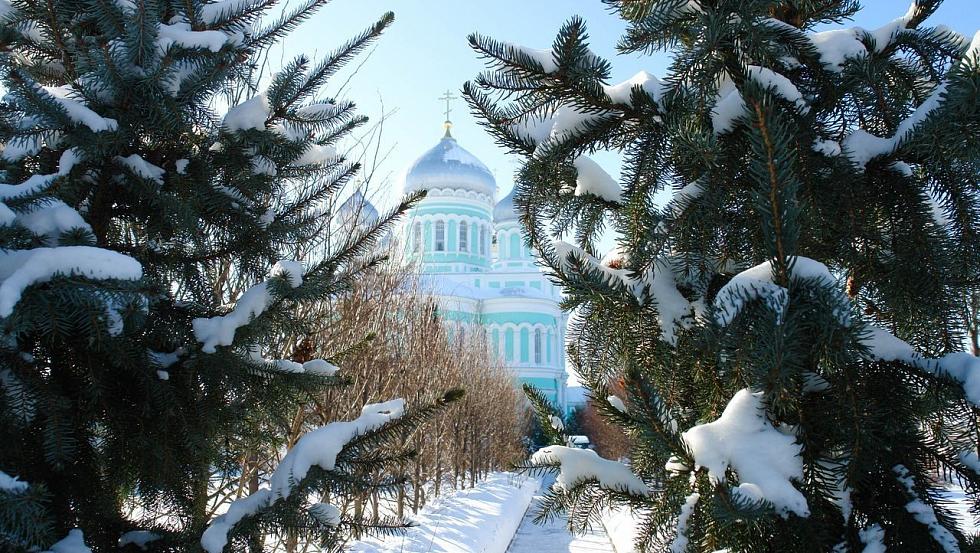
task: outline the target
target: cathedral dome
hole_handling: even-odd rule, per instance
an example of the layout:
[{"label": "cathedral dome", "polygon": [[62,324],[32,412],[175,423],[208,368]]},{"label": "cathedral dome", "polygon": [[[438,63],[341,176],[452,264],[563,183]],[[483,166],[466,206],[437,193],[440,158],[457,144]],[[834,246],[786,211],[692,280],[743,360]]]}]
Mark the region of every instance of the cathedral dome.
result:
[{"label": "cathedral dome", "polygon": [[426,152],[409,167],[404,178],[404,193],[441,188],[461,189],[487,195],[492,199],[496,193],[496,185],[494,177],[488,168],[474,156],[459,145],[448,131],[438,144]]},{"label": "cathedral dome", "polygon": [[494,223],[497,225],[504,223],[518,220],[518,216],[514,204],[514,191],[512,190],[506,196],[497,203],[494,209],[493,214]]}]

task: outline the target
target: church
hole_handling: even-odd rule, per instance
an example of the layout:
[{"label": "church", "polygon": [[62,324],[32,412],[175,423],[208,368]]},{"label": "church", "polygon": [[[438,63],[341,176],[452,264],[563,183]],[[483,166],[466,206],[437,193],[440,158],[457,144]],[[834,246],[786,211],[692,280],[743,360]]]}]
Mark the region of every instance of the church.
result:
[{"label": "church", "polygon": [[502,364],[514,373],[517,383],[529,383],[539,389],[563,412],[570,407],[566,396],[565,333],[567,318],[560,308],[560,292],[536,266],[534,253],[523,243],[512,192],[496,203],[497,187],[493,173],[479,160],[461,146],[451,133],[451,124],[447,119],[444,135],[438,143],[415,160],[404,173],[403,194],[425,189],[427,196],[407,214],[402,228],[405,259],[420,266],[424,283],[439,302],[442,316],[462,332],[483,332]]}]

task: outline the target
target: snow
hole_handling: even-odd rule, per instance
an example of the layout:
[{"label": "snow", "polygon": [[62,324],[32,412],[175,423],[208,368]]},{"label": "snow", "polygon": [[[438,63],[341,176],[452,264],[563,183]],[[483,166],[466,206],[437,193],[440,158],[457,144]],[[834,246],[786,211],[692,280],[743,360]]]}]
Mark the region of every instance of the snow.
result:
[{"label": "snow", "polygon": [[[524,516],[539,484],[537,480],[508,473],[492,473],[473,488],[458,491],[449,496],[444,496],[427,503],[421,511],[412,517],[413,527],[407,529],[402,535],[387,537],[369,537],[351,544],[350,553],[504,553],[515,533]],[[521,540],[518,534],[510,551],[520,551],[518,544]],[[532,553],[545,553],[534,549]],[[529,528],[540,528],[529,524]]]},{"label": "snow", "polygon": [[251,158],[252,173],[256,175],[276,176],[278,172],[275,162],[271,159],[265,156],[258,155]]},{"label": "snow", "polygon": [[267,282],[262,282],[251,287],[244,292],[238,300],[231,312],[226,315],[208,318],[195,318],[192,322],[193,331],[197,340],[203,344],[202,349],[205,353],[214,353],[217,346],[229,346],[233,344],[237,329],[250,323],[252,319],[262,314],[267,308],[272,299]]},{"label": "snow", "polygon": [[675,218],[680,216],[687,207],[694,201],[702,196],[706,187],[705,183],[700,178],[685,185],[681,188],[674,191],[671,200],[667,205],[665,211]]},{"label": "snow", "polygon": [[150,180],[162,185],[165,170],[155,165],[148,162],[138,154],[132,154],[126,157],[118,156],[114,160],[131,170],[135,174],[145,179]]},{"label": "snow", "polygon": [[339,370],[339,368],[332,364],[322,359],[315,359],[303,363],[302,368],[305,373],[323,376],[334,376]]},{"label": "snow", "polygon": [[299,158],[290,164],[297,167],[313,165],[326,165],[333,161],[337,158],[337,151],[333,146],[311,143]]},{"label": "snow", "polygon": [[536,153],[540,152],[550,144],[559,143],[575,133],[583,130],[586,124],[598,120],[602,115],[585,112],[573,106],[565,105],[558,107],[551,115],[534,115],[523,118],[512,124],[513,131],[520,136],[527,138],[537,145]]},{"label": "snow", "polygon": [[932,506],[919,499],[914,489],[915,483],[907,468],[902,465],[896,465],[893,469],[897,476],[898,481],[902,484],[908,494],[913,499],[904,507],[920,523],[927,526],[931,535],[946,553],[959,553],[960,549],[956,537],[947,529],[939,523]]},{"label": "snow", "polygon": [[556,488],[569,490],[583,481],[595,479],[602,488],[623,491],[638,495],[645,495],[649,493],[648,486],[623,463],[602,458],[593,450],[573,448],[553,445],[540,449],[531,456],[531,462],[540,465],[558,464],[560,471],[555,483]]},{"label": "snow", "polygon": [[202,534],[201,543],[203,549],[209,553],[221,553],[227,543],[229,533],[242,519],[255,514],[268,505],[271,494],[269,489],[263,488],[248,496],[233,501],[226,512],[213,520]]},{"label": "snow", "polygon": [[215,518],[202,535],[201,545],[209,553],[221,553],[228,540],[228,534],[240,520],[248,516],[252,516],[280,499],[288,497],[297,483],[304,479],[313,465],[329,471],[334,469],[337,457],[348,443],[358,436],[374,431],[391,421],[398,419],[404,414],[405,402],[401,398],[382,403],[365,405],[360,416],[356,420],[333,422],[303,435],[287,453],[271,476],[268,488],[263,488],[250,495],[233,501],[226,513]]},{"label": "snow", "polygon": [[262,0],[223,0],[201,6],[198,11],[198,15],[202,22],[211,25],[216,24],[223,20],[226,16],[239,13],[244,10],[251,8],[260,4]]},{"label": "snow", "polygon": [[382,403],[365,405],[360,417],[351,422],[334,422],[302,436],[280,463],[270,480],[270,487],[275,499],[289,496],[294,483],[303,479],[311,467],[318,466],[325,470],[333,470],[337,456],[348,442],[357,436],[371,432],[391,421],[398,419],[404,414],[405,402],[401,398]]},{"label": "snow", "polygon": [[[719,97],[711,113],[712,126],[715,134],[719,135],[731,132],[735,127],[736,120],[746,112],[746,105],[740,92],[732,86],[725,86],[719,92]],[[750,65],[746,67],[746,76],[758,83],[775,94],[794,104],[798,111],[805,113],[809,111],[809,107],[799,90],[788,78],[765,67]]]},{"label": "snow", "polygon": [[29,195],[38,193],[44,190],[53,183],[58,174],[49,174],[45,175],[39,174],[35,174],[19,184],[0,184],[0,201],[3,201]]},{"label": "snow", "polygon": [[158,52],[163,53],[172,46],[188,49],[204,49],[214,52],[218,52],[227,44],[239,44],[243,37],[235,32],[230,34],[222,31],[214,30],[194,31],[189,23],[179,21],[172,24],[160,24],[158,32],[157,47]]},{"label": "snow", "polygon": [[801,112],[805,113],[809,111],[809,107],[802,95],[795,85],[786,77],[767,68],[759,66],[749,65],[746,71],[747,76],[751,78],[773,92],[777,95],[794,104]]},{"label": "snow", "polygon": [[645,71],[640,71],[629,79],[615,85],[604,85],[603,89],[610,100],[616,103],[628,105],[632,105],[631,96],[633,88],[639,86],[655,103],[660,104],[662,98],[667,89],[666,85],[656,77]]},{"label": "snow", "polygon": [[136,546],[142,550],[146,550],[149,543],[161,539],[161,535],[153,532],[142,530],[136,530],[127,532],[121,535],[118,541],[118,546],[123,547],[131,544]]},{"label": "snow", "polygon": [[76,528],[69,531],[68,536],[52,545],[46,553],[92,553],[92,550],[85,544],[82,530]]},{"label": "snow", "polygon": [[175,163],[176,170],[178,174],[182,175],[186,174],[186,170],[189,163],[189,159],[178,159]]},{"label": "snow", "polygon": [[530,48],[510,43],[505,43],[505,45],[513,49],[515,53],[519,52],[529,57],[541,65],[545,73],[552,73],[558,70],[558,66],[555,61],[554,53],[552,49],[538,49]]},{"label": "snow", "polygon": [[884,542],[884,530],[877,524],[873,524],[867,528],[859,530],[859,536],[862,542],[865,546],[861,553],[885,553],[886,549]]},{"label": "snow", "polygon": [[68,116],[72,121],[86,126],[95,132],[111,131],[118,129],[118,122],[113,119],[102,117],[85,105],[82,101],[72,98],[78,94],[69,84],[57,87],[41,87],[47,95],[53,97],[56,103],[67,112]]},{"label": "snow", "polygon": [[744,388],[732,398],[719,419],[713,422],[695,426],[682,434],[682,438],[694,457],[696,466],[706,468],[712,481],[725,482],[726,472],[731,467],[738,475],[740,484],[732,491],[750,500],[767,500],[784,517],[791,513],[804,517],[809,516],[809,509],[805,498],[790,482],[802,480],[801,447],[792,436],[780,432],[766,419],[762,392],[754,393]]},{"label": "snow", "polygon": [[583,155],[575,159],[573,164],[577,171],[576,186],[574,194],[580,196],[590,194],[610,202],[620,203],[622,199],[622,190],[620,186],[600,165],[590,158]]},{"label": "snow", "polygon": [[840,155],[842,151],[840,143],[832,140],[815,140],[812,146],[812,149],[817,152],[822,154],[827,157],[836,157]]},{"label": "snow", "polygon": [[19,494],[25,492],[29,486],[27,482],[20,481],[17,476],[11,476],[0,470],[0,490],[13,494]]},{"label": "snow", "polygon": [[550,415],[549,420],[550,426],[555,430],[562,432],[564,429],[564,424],[562,420],[558,417],[554,415]]},{"label": "snow", "polygon": [[105,279],[138,280],[142,278],[142,267],[135,259],[113,251],[87,246],[65,246],[61,247],[44,247],[27,250],[7,250],[0,253],[0,317],[9,317],[25,289],[32,285],[47,282],[59,275],[77,275],[93,279]]},{"label": "snow", "polygon": [[291,260],[279,260],[272,268],[269,276],[286,278],[292,288],[297,288],[302,285],[305,268],[302,262]]},{"label": "snow", "polygon": [[[614,549],[611,540],[613,536],[603,532],[603,528],[596,525],[580,533],[571,534],[567,528],[567,520],[565,516],[559,516],[539,524],[535,523],[533,519],[540,509],[543,497],[539,495],[534,498],[534,503],[527,511],[507,551],[513,553],[626,553],[626,550]],[[452,551],[462,553],[470,551],[453,549]]]},{"label": "snow", "polygon": [[980,459],[976,451],[965,451],[959,453],[957,457],[959,461],[979,475],[980,475]]},{"label": "snow", "polygon": [[625,404],[621,398],[615,395],[608,395],[607,400],[614,408],[623,413],[627,413],[627,408]]},{"label": "snow", "polygon": [[[787,290],[773,282],[773,270],[771,262],[767,261],[743,271],[730,280],[718,293],[714,302],[718,310],[716,317],[717,322],[724,327],[730,324],[749,300],[762,299],[770,309],[778,314],[782,313],[788,299]],[[791,261],[791,278],[795,280],[806,279],[822,281],[833,285],[836,281],[825,265],[809,258],[795,256]]]},{"label": "snow", "polygon": [[308,510],[312,516],[325,525],[335,526],[339,525],[342,519],[340,510],[336,506],[326,503],[319,502],[310,506]]},{"label": "snow", "polygon": [[738,90],[732,90],[723,96],[720,96],[711,112],[711,119],[713,130],[716,135],[724,134],[732,131],[735,126],[735,120],[744,114],[746,106],[740,93]]},{"label": "snow", "polygon": [[700,498],[700,494],[695,492],[689,495],[682,506],[678,518],[676,528],[676,536],[670,547],[670,553],[686,553],[690,539],[686,536],[689,518],[693,513],[696,506]]},{"label": "snow", "polygon": [[893,136],[884,138],[873,135],[862,129],[856,129],[844,140],[843,145],[847,155],[858,168],[863,170],[868,162],[873,158],[893,154],[910,133],[934,111],[942,105],[946,88],[945,82],[937,86],[929,96],[906,118],[899,124]]},{"label": "snow", "polygon": [[270,108],[265,91],[229,109],[223,119],[223,126],[230,131],[242,131],[251,129],[258,130],[265,130],[265,124],[270,116]]},{"label": "snow", "polygon": [[897,35],[906,29],[915,12],[916,5],[914,1],[905,15],[895,19],[879,28],[869,31],[859,27],[832,30],[808,34],[810,41],[817,50],[822,63],[827,70],[834,72],[841,72],[848,59],[864,57],[869,53],[862,40],[868,34],[875,43],[874,52],[880,53],[891,44]]},{"label": "snow", "polygon": [[41,205],[29,212],[16,217],[14,223],[30,230],[33,234],[44,237],[47,245],[56,245],[61,233],[78,228],[84,229],[91,232],[91,228],[76,210],[58,200],[48,199]]},{"label": "snow", "polygon": [[863,57],[867,52],[856,29],[835,29],[811,34],[809,39],[818,52],[822,63],[827,70],[834,72],[841,72],[848,58]]},{"label": "snow", "polygon": [[910,345],[879,326],[868,325],[868,334],[862,341],[873,357],[883,361],[899,361],[907,363],[935,376],[948,377],[961,383],[967,400],[980,407],[980,358],[965,352],[954,352],[937,359],[925,358]]}]

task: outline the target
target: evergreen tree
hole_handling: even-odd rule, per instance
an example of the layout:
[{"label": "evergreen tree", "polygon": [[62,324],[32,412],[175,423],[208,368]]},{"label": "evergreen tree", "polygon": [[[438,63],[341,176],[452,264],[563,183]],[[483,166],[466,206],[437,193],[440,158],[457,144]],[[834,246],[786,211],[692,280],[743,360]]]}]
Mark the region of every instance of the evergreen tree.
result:
[{"label": "evergreen tree", "polygon": [[[0,189],[0,387],[0,549],[18,551],[46,549],[63,536],[62,548],[83,544],[99,552],[133,543],[158,550],[241,549],[261,550],[262,532],[291,530],[335,550],[351,532],[369,529],[362,521],[329,505],[330,498],[399,483],[379,475],[411,454],[395,440],[460,393],[453,392],[427,406],[406,410],[399,402],[368,407],[357,421],[329,424],[296,444],[306,444],[270,477],[271,489],[258,490],[224,516],[210,521],[209,476],[213,471],[235,471],[263,437],[252,433],[266,421],[284,418],[323,387],[343,383],[332,364],[277,343],[278,336],[303,334],[306,323],[295,308],[340,292],[353,278],[382,259],[368,248],[417,197],[411,198],[310,266],[280,258],[296,243],[309,240],[329,214],[328,201],[359,169],[335,150],[336,143],[364,122],[351,103],[317,97],[325,82],[393,22],[391,14],[317,63],[302,56],[287,63],[262,92],[225,111],[223,94],[254,72],[259,52],[280,40],[326,1],[306,0],[264,21],[279,0],[176,0],[3,1],[0,28],[0,77],[7,92],[0,106],[1,184]],[[317,490],[325,502],[308,507],[306,499]],[[232,290],[229,281],[252,283],[246,290]],[[385,532],[401,522],[387,520],[378,529]]]},{"label": "evergreen tree", "polygon": [[[861,7],[853,0],[607,0],[629,27],[617,46],[622,53],[645,54],[666,50],[673,58],[664,80],[643,72],[623,84],[609,85],[610,63],[589,51],[585,22],[574,17],[561,29],[550,50],[532,50],[474,34],[469,41],[490,69],[464,88],[471,107],[502,146],[523,158],[514,196],[529,244],[538,250],[573,311],[570,354],[602,415],[623,428],[632,441],[630,474],[622,466],[552,445],[533,455],[527,469],[562,471],[545,504],[546,514],[568,509],[572,525],[585,524],[610,502],[631,505],[642,519],[639,543],[645,551],[945,551],[962,551],[970,540],[959,531],[943,492],[947,478],[964,486],[975,513],[980,506],[980,464],[977,460],[980,360],[963,351],[967,324],[960,305],[980,287],[980,104],[980,33],[972,39],[928,22],[939,1],[916,0],[906,14],[876,30],[845,25]],[[588,156],[603,149],[620,153],[623,161],[619,183]],[[604,231],[615,237],[617,248],[603,257],[595,250]],[[622,377],[627,397],[610,397],[607,386]]]}]

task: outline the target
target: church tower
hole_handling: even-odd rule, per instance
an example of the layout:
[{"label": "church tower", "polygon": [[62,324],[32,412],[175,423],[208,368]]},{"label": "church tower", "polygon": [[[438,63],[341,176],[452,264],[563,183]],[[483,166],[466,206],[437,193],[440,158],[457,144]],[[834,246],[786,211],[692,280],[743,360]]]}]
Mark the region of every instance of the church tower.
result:
[{"label": "church tower", "polygon": [[[566,317],[559,307],[560,292],[539,270],[532,252],[524,245],[511,194],[495,205],[496,183],[490,170],[452,137],[448,106],[445,134],[438,143],[420,156],[405,172],[403,186],[405,194],[425,189],[427,196],[408,212],[403,228],[406,259],[418,264],[423,274],[423,283],[438,300],[442,317],[460,332],[477,332],[486,337],[490,349],[515,376],[515,384],[530,383],[539,389],[562,411],[566,406],[566,383],[564,338]],[[452,99],[449,93],[441,99]]]}]

